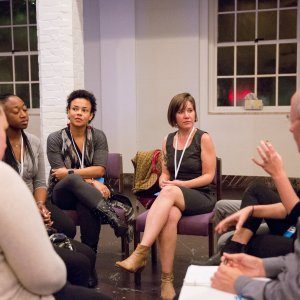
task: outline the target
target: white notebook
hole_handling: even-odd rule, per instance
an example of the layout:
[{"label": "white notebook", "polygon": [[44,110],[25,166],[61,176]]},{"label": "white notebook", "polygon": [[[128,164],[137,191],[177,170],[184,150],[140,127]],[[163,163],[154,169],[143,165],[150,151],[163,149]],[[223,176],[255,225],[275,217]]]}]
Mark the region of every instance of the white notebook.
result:
[{"label": "white notebook", "polygon": [[218,266],[202,266],[190,265],[188,268],[186,275],[184,279],[184,285],[191,286],[197,285],[200,286],[210,286],[211,282],[210,280],[213,275],[217,270]]}]

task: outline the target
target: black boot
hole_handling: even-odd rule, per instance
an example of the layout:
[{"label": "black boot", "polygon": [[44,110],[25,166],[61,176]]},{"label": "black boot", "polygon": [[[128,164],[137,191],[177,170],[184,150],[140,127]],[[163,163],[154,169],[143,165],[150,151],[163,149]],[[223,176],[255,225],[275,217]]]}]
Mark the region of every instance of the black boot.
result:
[{"label": "black boot", "polygon": [[103,199],[102,199],[94,210],[95,214],[100,216],[103,220],[103,217],[110,225],[114,230],[116,236],[118,237],[126,235],[128,230],[128,226],[124,221],[120,219],[109,203]]},{"label": "black boot", "polygon": [[95,288],[98,284],[98,278],[96,270],[94,269],[90,275],[88,281],[88,287],[91,288]]}]

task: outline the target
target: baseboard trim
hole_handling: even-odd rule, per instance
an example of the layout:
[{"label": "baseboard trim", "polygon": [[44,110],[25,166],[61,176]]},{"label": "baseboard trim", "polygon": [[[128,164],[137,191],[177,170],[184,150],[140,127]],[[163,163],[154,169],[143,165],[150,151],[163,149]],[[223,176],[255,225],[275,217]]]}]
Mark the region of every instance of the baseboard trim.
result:
[{"label": "baseboard trim", "polygon": [[[250,185],[252,182],[257,181],[265,184],[271,188],[275,188],[274,183],[271,177],[263,176],[252,176],[230,175],[223,175],[222,178],[222,188],[225,189],[243,189]],[[124,173],[123,175],[124,187],[127,188],[131,189],[133,185],[133,181],[134,175],[133,173]],[[290,178],[290,181],[294,189],[300,189],[300,179],[298,178]]]}]

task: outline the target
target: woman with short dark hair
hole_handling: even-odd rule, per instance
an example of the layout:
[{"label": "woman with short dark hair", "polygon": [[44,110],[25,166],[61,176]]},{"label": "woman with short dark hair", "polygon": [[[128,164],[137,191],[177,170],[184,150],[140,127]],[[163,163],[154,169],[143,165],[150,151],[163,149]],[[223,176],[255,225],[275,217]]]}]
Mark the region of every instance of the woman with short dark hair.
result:
[{"label": "woman with short dark hair", "polygon": [[99,239],[100,228],[102,219],[106,219],[113,228],[117,237],[127,234],[128,226],[119,218],[106,199],[110,197],[110,190],[102,183],[94,179],[100,178],[104,176],[107,162],[108,152],[108,147],[106,137],[103,131],[97,129],[89,125],[94,117],[96,110],[96,101],[94,95],[84,90],[76,90],[71,93],[67,100],[67,114],[69,121],[68,126],[58,131],[51,133],[47,140],[47,154],[51,169],[49,191],[51,197],[54,204],[65,210],[77,210],[79,216],[79,220],[81,232],[81,241],[91,247],[96,252]]}]

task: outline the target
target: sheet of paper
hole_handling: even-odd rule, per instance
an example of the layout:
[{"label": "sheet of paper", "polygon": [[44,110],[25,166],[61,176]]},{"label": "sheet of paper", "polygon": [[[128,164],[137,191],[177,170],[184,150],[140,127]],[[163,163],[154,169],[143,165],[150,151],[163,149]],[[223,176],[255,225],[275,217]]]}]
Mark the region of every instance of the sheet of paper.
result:
[{"label": "sheet of paper", "polygon": [[186,275],[184,279],[184,285],[195,285],[210,286],[210,279],[212,276],[217,270],[218,266],[202,266],[190,265],[188,268]]}]

